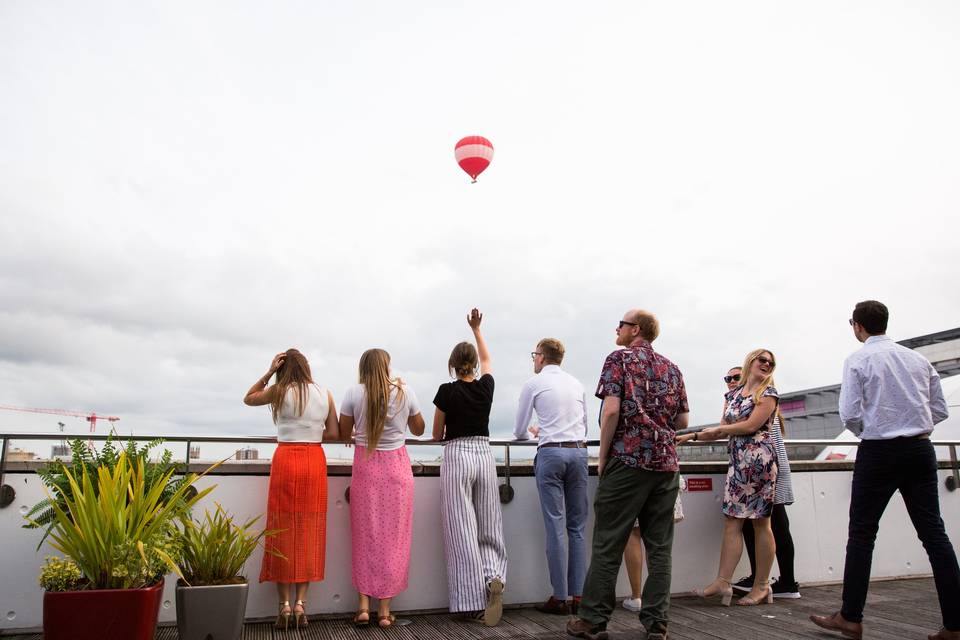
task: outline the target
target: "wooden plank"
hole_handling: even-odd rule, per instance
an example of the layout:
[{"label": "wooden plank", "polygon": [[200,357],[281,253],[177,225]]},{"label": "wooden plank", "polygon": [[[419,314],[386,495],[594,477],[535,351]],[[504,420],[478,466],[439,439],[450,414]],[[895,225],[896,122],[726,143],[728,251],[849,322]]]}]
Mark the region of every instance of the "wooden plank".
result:
[{"label": "wooden plank", "polygon": [[[806,617],[811,613],[827,614],[839,609],[842,586],[837,584],[802,588],[803,598],[797,600],[777,599],[774,604],[754,607],[725,607],[687,597],[674,597],[671,602],[669,635],[678,640],[792,640],[815,638],[826,640],[838,637],[816,627]],[[309,628],[286,631],[274,631],[272,621],[246,624],[243,635],[244,640],[509,640],[564,640],[566,617],[544,614],[531,608],[518,609],[508,608],[498,627],[487,627],[446,614],[403,615],[412,621],[410,625],[381,630],[374,624],[365,629],[354,629],[349,616],[325,616],[312,618]],[[865,633],[873,640],[900,640],[906,637],[922,638],[941,627],[941,618],[933,580],[928,578],[872,582],[865,612]],[[636,614],[618,607],[607,626],[613,640],[624,640],[643,637],[643,628]],[[156,640],[177,640],[176,626],[157,629]],[[42,640],[42,634],[1,634],[4,640]]]}]

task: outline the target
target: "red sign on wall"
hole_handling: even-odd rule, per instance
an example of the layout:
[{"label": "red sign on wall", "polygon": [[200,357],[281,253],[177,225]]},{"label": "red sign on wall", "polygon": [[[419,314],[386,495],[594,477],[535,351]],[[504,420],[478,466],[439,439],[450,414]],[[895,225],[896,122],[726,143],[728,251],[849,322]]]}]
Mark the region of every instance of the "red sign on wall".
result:
[{"label": "red sign on wall", "polygon": [[691,478],[686,478],[687,490],[691,492],[696,491],[713,491],[712,478]]}]

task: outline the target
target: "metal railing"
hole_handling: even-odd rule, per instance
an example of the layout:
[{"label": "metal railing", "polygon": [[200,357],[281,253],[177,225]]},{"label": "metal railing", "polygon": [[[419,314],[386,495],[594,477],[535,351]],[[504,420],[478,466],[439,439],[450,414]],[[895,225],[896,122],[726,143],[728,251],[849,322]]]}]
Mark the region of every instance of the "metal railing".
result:
[{"label": "metal railing", "polygon": [[[120,441],[134,440],[139,442],[160,439],[167,443],[186,443],[185,463],[189,466],[191,446],[196,443],[214,443],[229,444],[233,443],[273,445],[278,443],[277,436],[234,435],[230,436],[126,435],[113,434],[113,438]],[[106,441],[112,434],[83,434],[65,438],[64,434],[16,433],[0,433],[0,508],[8,506],[16,496],[13,488],[3,483],[3,477],[5,473],[8,444],[10,440],[56,441],[71,440]],[[501,500],[508,502],[514,496],[510,484],[510,448],[515,447],[536,447],[539,443],[534,439],[526,440],[490,439],[490,447],[504,447],[504,474],[505,484],[501,489]],[[949,448],[952,475],[947,478],[946,487],[954,492],[960,485],[960,466],[958,462],[957,448],[960,444],[960,440],[930,440],[934,446],[945,446]],[[857,447],[861,441],[840,441],[824,439],[786,439],[783,444],[798,446],[824,446]],[[407,446],[443,446],[443,441],[411,438],[404,441]],[[689,441],[682,446],[714,446],[725,443],[725,439],[707,442]],[[585,440],[588,447],[599,447],[599,440]],[[328,444],[350,444],[336,441]]]}]

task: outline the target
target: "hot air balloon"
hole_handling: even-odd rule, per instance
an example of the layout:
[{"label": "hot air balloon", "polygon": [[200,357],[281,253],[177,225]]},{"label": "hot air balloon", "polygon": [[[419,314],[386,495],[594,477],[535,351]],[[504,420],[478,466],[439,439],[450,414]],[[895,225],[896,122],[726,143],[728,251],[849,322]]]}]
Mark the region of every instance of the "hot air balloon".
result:
[{"label": "hot air balloon", "polygon": [[485,138],[480,136],[468,136],[461,139],[455,146],[455,157],[460,167],[472,178],[472,182],[476,183],[477,176],[488,167],[493,157],[493,144]]}]

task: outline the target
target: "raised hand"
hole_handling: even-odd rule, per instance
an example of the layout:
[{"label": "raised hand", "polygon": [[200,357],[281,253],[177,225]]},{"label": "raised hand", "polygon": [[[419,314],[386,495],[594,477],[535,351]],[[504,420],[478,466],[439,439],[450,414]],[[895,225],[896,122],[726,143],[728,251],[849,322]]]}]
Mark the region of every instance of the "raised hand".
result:
[{"label": "raised hand", "polygon": [[281,352],[276,355],[273,359],[270,368],[269,373],[272,374],[276,372],[283,364],[285,360],[286,356],[286,352]]},{"label": "raised hand", "polygon": [[468,325],[470,326],[473,331],[478,331],[480,327],[482,320],[482,315],[477,308],[473,308],[467,318]]}]

